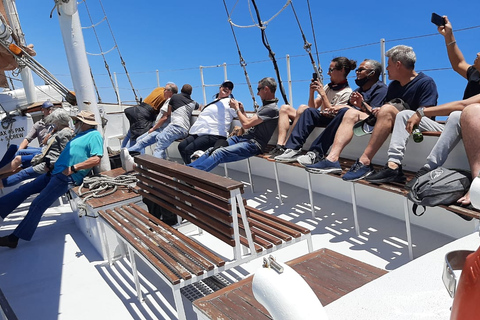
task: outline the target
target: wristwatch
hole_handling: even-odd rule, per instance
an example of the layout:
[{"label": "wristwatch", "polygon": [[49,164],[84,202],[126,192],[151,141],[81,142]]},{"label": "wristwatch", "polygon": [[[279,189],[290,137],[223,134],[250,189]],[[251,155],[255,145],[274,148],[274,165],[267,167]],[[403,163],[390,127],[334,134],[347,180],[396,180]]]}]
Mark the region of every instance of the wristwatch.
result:
[{"label": "wristwatch", "polygon": [[424,107],[421,107],[417,109],[416,112],[420,117],[424,117],[425,116],[424,111]]},{"label": "wristwatch", "polygon": [[77,173],[77,170],[76,170],[74,165],[70,166],[71,171],[75,173]]}]

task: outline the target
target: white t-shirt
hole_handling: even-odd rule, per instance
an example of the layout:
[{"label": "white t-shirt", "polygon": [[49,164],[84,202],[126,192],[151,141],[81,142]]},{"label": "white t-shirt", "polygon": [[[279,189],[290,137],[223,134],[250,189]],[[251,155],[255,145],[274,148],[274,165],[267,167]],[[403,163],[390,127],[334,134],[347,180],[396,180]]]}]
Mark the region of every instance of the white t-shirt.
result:
[{"label": "white t-shirt", "polygon": [[229,107],[230,98],[227,97],[219,100],[205,107],[199,115],[197,119],[190,129],[189,134],[194,135],[215,135],[227,137],[233,120],[236,115],[235,109]]}]

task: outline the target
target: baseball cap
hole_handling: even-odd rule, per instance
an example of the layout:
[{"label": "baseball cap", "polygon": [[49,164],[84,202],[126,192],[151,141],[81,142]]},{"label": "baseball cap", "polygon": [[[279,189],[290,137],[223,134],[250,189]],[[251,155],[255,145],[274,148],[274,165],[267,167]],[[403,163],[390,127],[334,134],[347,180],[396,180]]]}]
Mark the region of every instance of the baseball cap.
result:
[{"label": "baseball cap", "polygon": [[228,89],[233,90],[234,86],[233,82],[232,82],[228,80],[227,80],[223,82],[221,86],[223,87],[230,88]]},{"label": "baseball cap", "polygon": [[42,105],[41,107],[44,108],[49,108],[54,107],[53,103],[52,102],[48,100],[49,101],[45,101]]}]

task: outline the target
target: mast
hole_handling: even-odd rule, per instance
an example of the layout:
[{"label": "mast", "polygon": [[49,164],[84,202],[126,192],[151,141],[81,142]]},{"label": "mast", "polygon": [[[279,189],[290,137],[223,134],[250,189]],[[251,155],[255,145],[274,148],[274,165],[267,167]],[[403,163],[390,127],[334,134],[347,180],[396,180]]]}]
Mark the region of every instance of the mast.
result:
[{"label": "mast", "polygon": [[[56,2],[58,17],[70,72],[79,109],[89,111],[95,114],[96,122],[101,124],[97,126],[97,130],[104,136],[102,125],[102,121],[97,104],[93,82],[90,73],[90,69],[85,48],[85,45],[78,11],[77,2],[74,0],[65,0],[61,2]],[[100,167],[100,171],[106,171],[110,170],[110,165],[105,140],[104,143],[104,156],[101,161]]]}]

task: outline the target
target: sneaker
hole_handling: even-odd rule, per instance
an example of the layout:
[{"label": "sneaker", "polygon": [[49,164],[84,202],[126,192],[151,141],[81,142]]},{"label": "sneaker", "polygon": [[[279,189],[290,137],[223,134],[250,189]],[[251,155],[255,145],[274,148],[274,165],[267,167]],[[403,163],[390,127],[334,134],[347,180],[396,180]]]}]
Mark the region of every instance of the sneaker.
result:
[{"label": "sneaker", "polygon": [[403,173],[402,167],[400,164],[397,169],[393,169],[389,168],[387,163],[383,169],[368,176],[365,180],[371,183],[375,183],[377,184],[382,183],[397,182],[401,183],[405,182],[406,178],[406,177]]},{"label": "sneaker", "polygon": [[285,151],[284,146],[280,145],[277,144],[274,149],[272,149],[269,153],[270,157],[268,158],[273,159],[277,156],[282,155]]},{"label": "sneaker", "polygon": [[192,162],[196,160],[201,157],[201,156],[205,154],[205,151],[201,150],[198,150],[196,151],[192,154],[190,158],[192,161]]},{"label": "sneaker", "polygon": [[6,236],[0,237],[0,246],[3,247],[8,247],[12,249],[14,249],[17,247],[18,243],[18,238],[12,235],[8,236]]},{"label": "sneaker", "polygon": [[127,148],[122,148],[120,153],[120,157],[122,165],[122,167],[126,172],[133,171],[135,164],[133,157],[129,154],[129,152]]},{"label": "sneaker", "polygon": [[409,190],[411,190],[413,186],[416,183],[417,179],[432,170],[426,167],[423,167],[418,170],[415,175],[410,181],[406,183],[405,188]]},{"label": "sneaker", "polygon": [[319,174],[329,173],[340,174],[342,171],[342,169],[339,161],[332,162],[326,159],[324,159],[314,164],[306,166],[306,170],[311,173]]},{"label": "sneaker", "polygon": [[280,155],[275,157],[274,160],[280,162],[295,162],[301,151],[301,149],[296,150],[290,149],[286,149],[284,153]]},{"label": "sneaker", "polygon": [[360,162],[358,158],[348,172],[343,175],[342,179],[346,181],[356,181],[364,178],[368,176],[374,172],[373,166],[371,164],[369,165],[365,165]]},{"label": "sneaker", "polygon": [[305,166],[314,164],[320,161],[321,159],[321,157],[314,151],[309,151],[304,155],[300,156],[297,158],[297,162],[301,165],[305,167]]}]

